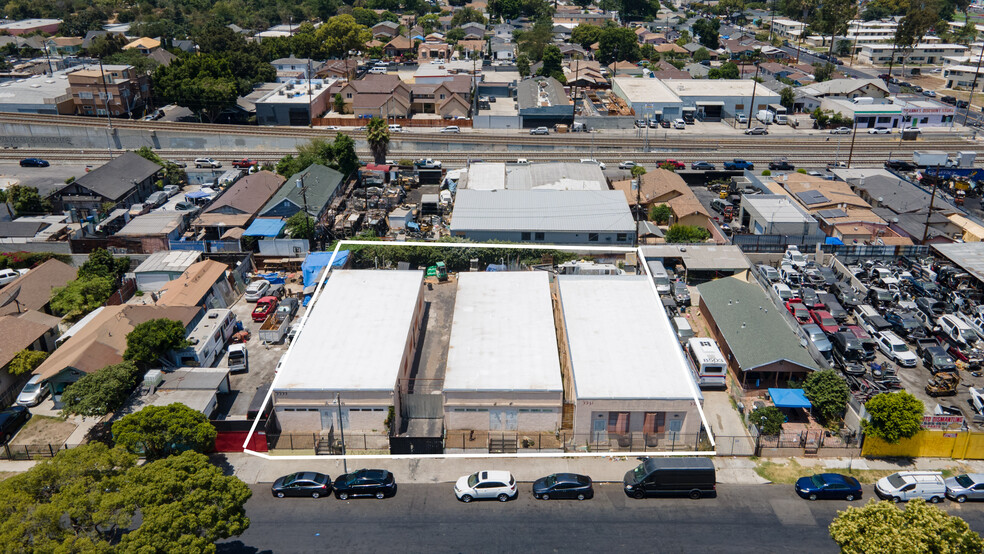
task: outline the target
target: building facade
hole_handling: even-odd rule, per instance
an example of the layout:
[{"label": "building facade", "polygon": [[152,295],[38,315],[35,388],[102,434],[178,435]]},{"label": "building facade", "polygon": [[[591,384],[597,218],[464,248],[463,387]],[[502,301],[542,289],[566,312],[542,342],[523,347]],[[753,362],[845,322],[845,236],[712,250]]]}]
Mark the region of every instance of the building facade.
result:
[{"label": "building facade", "polygon": [[128,115],[143,109],[150,95],[150,86],[149,77],[145,74],[141,74],[131,65],[110,65],[90,66],[68,73],[68,81],[71,94],[75,104],[76,113],[80,115],[101,116],[110,115],[116,117]]}]

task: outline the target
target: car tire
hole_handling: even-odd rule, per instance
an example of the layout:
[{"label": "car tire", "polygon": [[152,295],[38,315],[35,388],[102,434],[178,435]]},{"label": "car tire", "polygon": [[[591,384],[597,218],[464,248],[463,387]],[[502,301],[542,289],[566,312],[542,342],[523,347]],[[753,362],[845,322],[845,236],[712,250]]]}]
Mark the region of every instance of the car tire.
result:
[{"label": "car tire", "polygon": [[853,501],[855,498],[856,497],[852,494],[850,494],[845,497],[845,500],[849,501]]},{"label": "car tire", "polygon": [[338,499],[343,500],[347,500],[349,497],[348,493],[339,493],[338,495]]},{"label": "car tire", "polygon": [[954,500],[959,503],[965,503],[967,499],[966,495],[958,495]]},{"label": "car tire", "polygon": [[385,498],[385,494],[381,491],[375,494],[375,497],[378,499],[383,499]]},{"label": "car tire", "polygon": [[313,492],[311,496],[312,496],[313,499],[317,499],[321,497],[320,493],[316,492]]},{"label": "car tire", "polygon": [[585,494],[581,493],[577,495],[577,500],[582,501],[586,499],[586,498]]},{"label": "car tire", "polygon": [[473,499],[474,498],[470,495],[465,495],[461,496],[460,500],[465,503],[470,503]]},{"label": "car tire", "polygon": [[940,497],[934,496],[930,498],[930,503],[935,504],[936,504],[940,503],[941,499]]},{"label": "car tire", "polygon": [[544,494],[539,497],[543,500],[549,500],[549,494]]},{"label": "car tire", "polygon": [[632,496],[636,499],[641,499],[645,498],[645,494],[643,491],[639,490],[640,491],[635,491]]},{"label": "car tire", "polygon": [[689,494],[689,498],[696,500],[701,498],[702,495],[700,490],[692,490]]},{"label": "car tire", "polygon": [[813,501],[817,500],[817,495],[815,494],[811,494],[808,496],[808,500]]},{"label": "car tire", "polygon": [[285,494],[281,491],[279,491],[275,493],[275,496],[278,498],[284,498],[285,496]]},{"label": "car tire", "polygon": [[892,500],[892,502],[897,504],[902,502],[900,501],[902,501],[900,497],[894,497],[890,500]]},{"label": "car tire", "polygon": [[501,502],[505,502],[509,500],[509,496],[503,493],[503,494],[498,495],[497,499]]}]

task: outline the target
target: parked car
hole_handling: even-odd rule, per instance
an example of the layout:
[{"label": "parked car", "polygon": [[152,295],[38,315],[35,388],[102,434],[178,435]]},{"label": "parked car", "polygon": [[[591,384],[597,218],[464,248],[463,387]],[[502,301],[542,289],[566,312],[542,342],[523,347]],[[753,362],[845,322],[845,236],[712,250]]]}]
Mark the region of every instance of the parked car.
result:
[{"label": "parked car", "polygon": [[838,127],[830,130],[830,134],[850,134],[851,132],[851,128],[847,127]]},{"label": "parked car", "polygon": [[830,313],[825,310],[811,310],[810,315],[813,321],[820,326],[823,331],[827,333],[835,333],[838,329],[838,325],[836,320]]},{"label": "parked car", "polygon": [[315,498],[326,496],[330,493],[332,485],[329,475],[316,472],[297,472],[280,477],[274,482],[271,488],[272,493],[274,497],[283,498],[289,496],[308,496]]},{"label": "parked car", "polygon": [[27,383],[23,387],[16,400],[16,405],[20,406],[29,407],[38,405],[46,396],[49,391],[49,387],[43,380],[42,376],[38,375],[33,375]]},{"label": "parked car", "polygon": [[593,491],[592,480],[588,476],[570,473],[557,473],[539,479],[534,482],[532,488],[532,494],[534,498],[543,500],[556,499],[572,499],[583,500],[593,498]]},{"label": "parked car", "polygon": [[281,314],[286,314],[289,318],[293,318],[296,314],[298,310],[299,304],[298,300],[293,297],[289,296],[282,299],[278,305],[277,312]]},{"label": "parked car", "polygon": [[892,330],[900,336],[912,339],[926,337],[926,329],[920,321],[913,313],[900,310],[889,310],[884,313],[884,317],[892,326]]},{"label": "parked car", "polygon": [[444,133],[456,134],[460,133],[460,128],[459,126],[451,125],[452,126],[446,126],[439,132]]},{"label": "parked car", "polygon": [[14,281],[24,274],[29,270],[26,269],[18,270],[8,268],[0,270],[0,287],[8,284]]},{"label": "parked car", "polygon": [[541,126],[530,130],[530,135],[548,135],[550,130],[546,127]]},{"label": "parked car", "polygon": [[946,496],[951,499],[959,503],[963,503],[968,500],[979,500],[984,499],[984,474],[978,473],[971,474],[962,474],[951,477],[944,480],[946,487]]},{"label": "parked car", "polygon": [[847,311],[837,301],[834,295],[829,293],[818,293],[817,295],[819,300],[828,312],[838,321],[844,321],[848,319],[849,315]]},{"label": "parked car", "polygon": [[926,471],[901,471],[880,479],[876,484],[874,489],[879,498],[896,502],[908,501],[914,498],[923,498],[932,503],[938,503],[944,499],[946,495],[947,488],[940,472]]},{"label": "parked car", "polygon": [[150,205],[145,203],[132,204],[128,212],[129,217],[134,217],[145,214],[150,211]]},{"label": "parked car", "polygon": [[877,338],[879,347],[887,357],[901,366],[906,367],[915,367],[917,363],[918,359],[901,338],[892,331],[883,331]]},{"label": "parked car", "polygon": [[46,160],[38,158],[26,158],[19,161],[20,167],[49,167],[50,163]]},{"label": "parked car", "polygon": [[936,97],[937,95],[935,91],[927,89],[926,89],[922,91],[922,95],[929,97]]},{"label": "parked car", "polygon": [[165,185],[162,190],[166,193],[169,198],[174,196],[180,192],[180,187],[177,185]]},{"label": "parked car", "polygon": [[441,161],[429,158],[414,161],[414,166],[420,169],[439,169],[443,166]]},{"label": "parked car", "polygon": [[11,438],[31,416],[30,412],[26,407],[17,405],[0,411],[0,444],[7,444]]},{"label": "parked car", "polygon": [[394,496],[397,491],[397,485],[391,472],[381,469],[361,469],[337,477],[333,486],[335,496],[340,500],[345,500],[351,497],[373,497],[380,499]]},{"label": "parked car", "polygon": [[745,160],[741,159],[733,159],[732,161],[724,162],[724,170],[741,170],[745,169],[754,170],[754,164]]},{"label": "parked car", "polygon": [[802,287],[800,290],[800,298],[805,306],[810,309],[822,308],[823,306],[816,291],[812,288],[808,287]]},{"label": "parked car", "polygon": [[258,162],[254,160],[247,158],[242,158],[244,159],[232,160],[231,164],[233,168],[244,169],[248,169],[258,164]]},{"label": "parked car", "polygon": [[848,332],[840,331],[831,335],[830,338],[832,345],[832,355],[834,360],[845,373],[849,375],[864,375],[866,370],[863,364],[865,360],[864,350],[861,341],[857,339],[854,335]]},{"label": "parked car", "polygon": [[768,130],[764,127],[755,127],[744,130],[744,134],[749,135],[768,135]]},{"label": "parked car", "polygon": [[636,162],[632,161],[623,161],[619,163],[618,168],[621,169],[625,169],[630,170],[637,166]]},{"label": "parked car", "polygon": [[673,290],[676,302],[678,306],[690,307],[691,303],[691,298],[689,290],[685,282],[677,280],[673,284]]},{"label": "parked car", "polygon": [[716,484],[715,468],[712,460],[704,457],[690,457],[668,458],[645,458],[640,465],[626,473],[623,479],[624,494],[633,498],[642,499],[648,496],[688,496],[693,499],[716,495]]},{"label": "parked car", "polygon": [[797,480],[795,487],[797,494],[802,498],[810,500],[827,499],[837,499],[851,501],[862,498],[862,488],[858,480],[852,477],[833,473],[824,473],[801,478]]},{"label": "parked car", "polygon": [[254,322],[263,322],[271,313],[275,312],[279,301],[278,297],[274,296],[264,296],[256,302],[256,306],[252,312],[251,317]]},{"label": "parked car", "polygon": [[606,164],[595,159],[579,159],[580,163],[583,163],[597,165],[600,169],[604,170],[607,168]]},{"label": "parked car", "polygon": [[811,323],[802,325],[802,329],[807,335],[810,340],[821,354],[829,360],[832,358],[832,344],[826,333],[818,325]]},{"label": "parked car", "polygon": [[684,163],[674,159],[665,159],[667,160],[658,161],[656,165],[658,166],[667,165],[671,166],[675,169],[684,169],[687,167]]},{"label": "parked car", "polygon": [[784,158],[779,160],[775,160],[769,163],[769,169],[774,171],[779,170],[791,171],[795,170],[795,166],[788,161],[788,160]]},{"label": "parked car", "polygon": [[922,349],[922,357],[925,367],[933,374],[941,372],[956,372],[957,368],[953,359],[942,346],[929,346]]},{"label": "parked car", "polygon": [[915,171],[918,167],[908,161],[902,160],[891,159],[884,162],[885,169],[896,170],[896,171],[907,172]]},{"label": "parked car", "polygon": [[771,266],[766,265],[762,264],[757,265],[758,270],[768,281],[772,282],[776,282],[780,280],[779,274],[777,270]]},{"label": "parked car", "polygon": [[151,207],[156,208],[164,204],[169,198],[166,192],[162,191],[158,191],[151,194],[148,198],[145,203]]},{"label": "parked car", "polygon": [[952,105],[956,104],[957,100],[955,97],[951,96],[944,96],[940,98],[940,102]]},{"label": "parked car", "polygon": [[799,324],[806,324],[812,321],[809,309],[801,303],[799,299],[791,299],[785,303],[787,309]]},{"label": "parked car", "polygon": [[248,302],[256,302],[265,295],[270,286],[270,282],[264,279],[260,279],[251,282],[246,288],[244,298]]},{"label": "parked car", "polygon": [[685,129],[686,127],[686,122],[682,119],[677,118],[673,122],[673,128],[676,129]]},{"label": "parked car", "polygon": [[503,503],[518,496],[518,489],[515,479],[508,471],[492,470],[484,470],[472,474],[460,477],[454,485],[454,491],[457,498],[461,501],[467,503],[475,499],[497,499]]},{"label": "parked car", "polygon": [[860,326],[856,325],[845,325],[840,328],[838,332],[845,332],[860,341],[863,351],[863,359],[867,361],[874,360],[878,349],[877,341],[864,329]]},{"label": "parked car", "polygon": [[891,128],[887,127],[874,127],[867,130],[868,134],[891,134]]},{"label": "parked car", "polygon": [[174,206],[174,211],[183,212],[197,212],[200,208],[200,207],[191,202],[183,201],[178,201]]},{"label": "parked car", "polygon": [[713,170],[717,169],[715,165],[705,161],[696,161],[691,163],[691,170]]},{"label": "parked car", "polygon": [[194,160],[195,168],[218,168],[223,167],[221,163],[211,158],[198,158]]}]

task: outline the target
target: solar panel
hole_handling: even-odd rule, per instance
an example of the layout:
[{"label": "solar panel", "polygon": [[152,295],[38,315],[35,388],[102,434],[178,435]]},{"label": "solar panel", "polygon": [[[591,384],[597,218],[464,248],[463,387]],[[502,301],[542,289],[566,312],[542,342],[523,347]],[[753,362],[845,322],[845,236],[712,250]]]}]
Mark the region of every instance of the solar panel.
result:
[{"label": "solar panel", "polygon": [[820,192],[815,190],[808,190],[806,191],[797,192],[796,195],[805,205],[812,205],[830,202],[830,200]]},{"label": "solar panel", "polygon": [[817,212],[820,216],[826,219],[836,218],[841,217],[846,217],[848,214],[842,209],[836,208],[838,209],[833,209],[821,210]]}]

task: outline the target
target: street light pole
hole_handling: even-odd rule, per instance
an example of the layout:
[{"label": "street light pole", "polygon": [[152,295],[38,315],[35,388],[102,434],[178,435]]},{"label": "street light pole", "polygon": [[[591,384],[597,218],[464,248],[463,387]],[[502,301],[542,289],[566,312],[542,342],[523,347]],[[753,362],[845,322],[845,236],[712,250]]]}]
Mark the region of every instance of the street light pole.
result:
[{"label": "street light pole", "polygon": [[850,168],[853,156],[854,147],[857,134],[857,127],[858,123],[857,118],[858,115],[856,111],[853,124],[853,130],[850,150],[849,153],[849,157],[847,163],[848,168]]},{"label": "street light pole", "polygon": [[759,63],[757,60],[754,62],[756,69],[755,74],[753,78],[753,91],[751,99],[750,111],[746,129],[750,128],[751,123],[752,119],[752,110],[754,110],[754,106],[755,97],[757,86],[757,80],[760,67],[759,68]]},{"label": "street light pole", "polygon": [[976,68],[974,77],[970,91],[967,108],[965,110],[965,114],[964,125],[966,125],[972,104],[975,89],[982,63],[984,60],[984,43],[982,43],[981,50]]},{"label": "street light pole", "polygon": [[347,466],[346,452],[344,436],[344,426],[342,422],[342,411],[341,407],[340,394],[336,392],[336,401],[338,409],[339,427],[342,446],[343,464],[343,469],[345,473],[348,473]]}]

